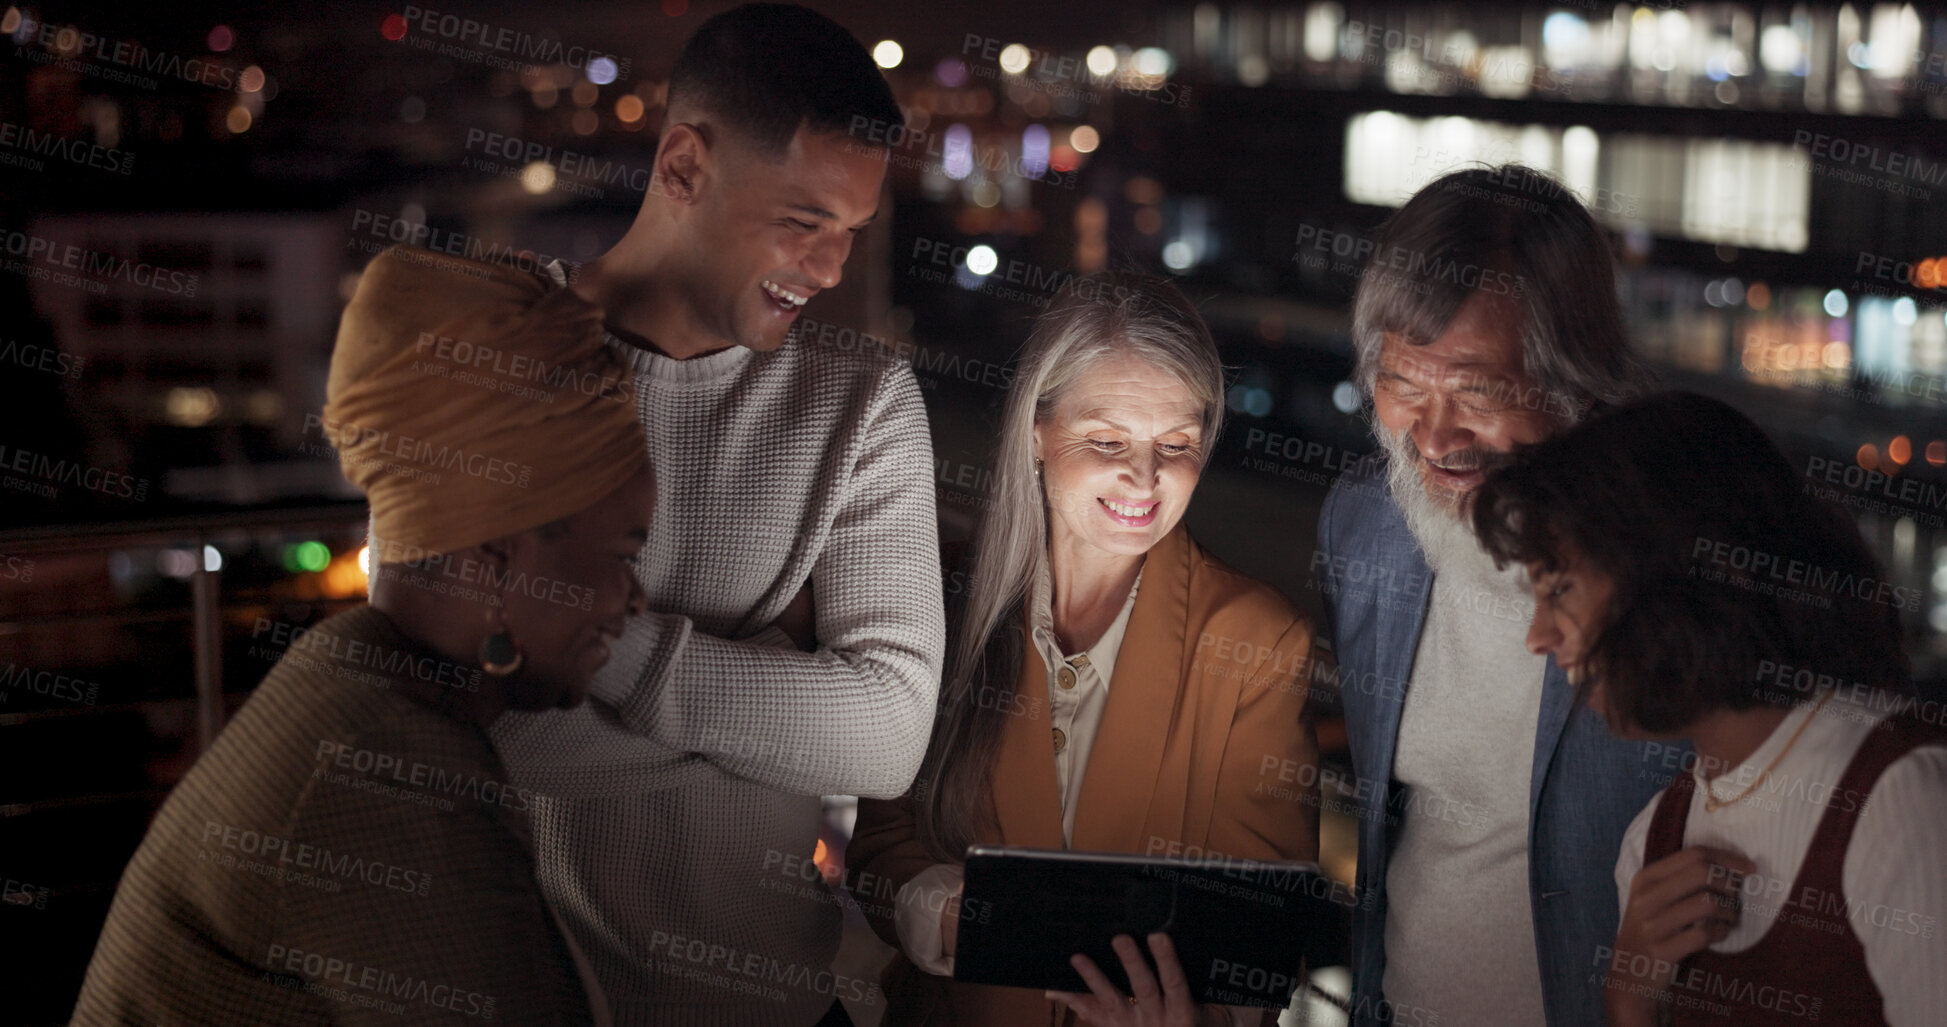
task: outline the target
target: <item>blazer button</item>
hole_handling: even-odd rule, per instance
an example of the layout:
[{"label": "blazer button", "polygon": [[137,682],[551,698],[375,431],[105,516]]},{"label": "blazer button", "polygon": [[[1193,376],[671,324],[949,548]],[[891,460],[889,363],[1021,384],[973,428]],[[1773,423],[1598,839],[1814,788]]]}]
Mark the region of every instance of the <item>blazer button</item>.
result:
[{"label": "blazer button", "polygon": [[1053,746],[1054,752],[1058,754],[1064,750],[1067,742],[1067,737],[1064,731],[1058,727],[1053,729]]},{"label": "blazer button", "polygon": [[1073,669],[1065,666],[1057,672],[1057,682],[1060,688],[1067,690],[1075,688],[1076,675]]}]

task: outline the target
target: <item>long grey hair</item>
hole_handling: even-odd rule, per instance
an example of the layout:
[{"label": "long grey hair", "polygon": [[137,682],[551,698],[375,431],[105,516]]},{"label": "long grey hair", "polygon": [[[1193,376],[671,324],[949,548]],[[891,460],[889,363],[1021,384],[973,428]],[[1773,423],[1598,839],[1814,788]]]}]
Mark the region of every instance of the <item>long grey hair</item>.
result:
[{"label": "long grey hair", "polygon": [[1210,453],[1221,427],[1225,394],[1224,368],[1211,333],[1195,306],[1168,280],[1130,272],[1105,272],[1072,279],[1038,321],[1020,356],[1005,403],[994,459],[991,503],[976,533],[970,576],[951,616],[945,676],[932,740],[914,794],[920,838],[937,860],[956,863],[993,813],[989,779],[1009,713],[1025,715],[1016,686],[1025,651],[1025,593],[1048,552],[1048,501],[1035,473],[1034,428],[1047,421],[1078,380],[1097,362],[1114,356],[1135,356],[1172,375],[1203,406],[1201,452]]}]

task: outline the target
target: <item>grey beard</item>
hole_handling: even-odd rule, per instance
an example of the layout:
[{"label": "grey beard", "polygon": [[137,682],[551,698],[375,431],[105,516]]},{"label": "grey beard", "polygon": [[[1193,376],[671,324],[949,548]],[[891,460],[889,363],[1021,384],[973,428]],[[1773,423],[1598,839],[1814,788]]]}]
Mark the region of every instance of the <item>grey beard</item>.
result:
[{"label": "grey beard", "polygon": [[1480,546],[1467,516],[1470,507],[1467,496],[1454,495],[1451,501],[1443,502],[1433,497],[1421,472],[1422,457],[1408,435],[1393,432],[1375,419],[1372,426],[1388,453],[1387,474],[1392,497],[1431,567],[1436,570],[1454,555],[1477,552]]}]

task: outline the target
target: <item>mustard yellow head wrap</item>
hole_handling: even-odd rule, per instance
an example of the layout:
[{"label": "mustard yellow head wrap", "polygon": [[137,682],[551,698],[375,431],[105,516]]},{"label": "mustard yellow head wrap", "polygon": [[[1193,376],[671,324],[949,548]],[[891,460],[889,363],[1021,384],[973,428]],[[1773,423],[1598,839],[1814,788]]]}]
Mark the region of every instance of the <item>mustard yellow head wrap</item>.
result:
[{"label": "mustard yellow head wrap", "polygon": [[601,311],[571,292],[514,269],[397,246],[372,260],[343,316],[333,352],[321,427],[325,440],[337,449],[343,473],[370,501],[375,562],[394,562],[396,552],[446,553],[523,531],[581,511],[617,488],[645,464],[646,445],[636,416],[632,379],[604,344]]}]

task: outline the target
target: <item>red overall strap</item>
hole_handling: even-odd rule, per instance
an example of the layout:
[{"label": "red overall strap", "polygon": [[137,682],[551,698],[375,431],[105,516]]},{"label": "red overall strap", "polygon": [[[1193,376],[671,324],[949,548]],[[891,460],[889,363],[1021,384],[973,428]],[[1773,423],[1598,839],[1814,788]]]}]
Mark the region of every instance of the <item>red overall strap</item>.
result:
[{"label": "red overall strap", "polygon": [[1946,737],[1940,730],[1903,718],[1884,722],[1868,735],[1825,800],[1825,811],[1808,846],[1798,877],[1763,937],[1752,948],[1728,955],[1706,949],[1685,962],[1672,987],[1674,1027],[1706,1024],[1799,1027],[1808,1022],[1845,1027],[1886,1024],[1882,997],[1867,968],[1863,946],[1848,917],[1842,873],[1854,829],[1868,807],[1867,798],[1885,770],[1917,746]]}]

